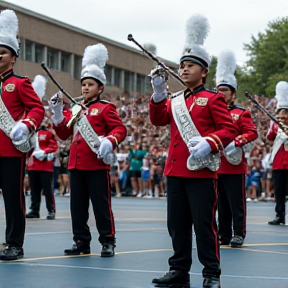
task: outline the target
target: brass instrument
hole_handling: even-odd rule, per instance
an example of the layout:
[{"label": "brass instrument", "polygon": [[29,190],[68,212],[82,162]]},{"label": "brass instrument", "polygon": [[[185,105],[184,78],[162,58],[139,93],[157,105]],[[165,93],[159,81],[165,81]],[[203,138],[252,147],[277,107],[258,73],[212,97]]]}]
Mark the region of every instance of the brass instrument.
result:
[{"label": "brass instrument", "polygon": [[[41,66],[48,76],[52,81],[65,96],[74,104],[71,109],[72,115],[72,116],[68,123],[67,122],[67,127],[69,127],[77,121],[80,116],[82,112],[82,110],[87,110],[87,107],[82,103],[77,102],[73,97],[66,92],[63,88],[55,79],[50,72],[48,68],[45,64],[44,62],[40,64],[42,65]],[[63,96],[62,98],[59,94],[61,93],[56,94],[59,95],[57,99],[56,99],[59,103],[59,101],[63,101]]]},{"label": "brass instrument", "polygon": [[281,130],[285,133],[286,130],[287,132],[288,127],[281,122],[274,116],[268,111],[259,103],[246,91],[245,94],[245,96],[255,104],[259,109],[260,110],[269,117],[272,121],[278,125]]},{"label": "brass instrument", "polygon": [[[134,42],[141,50],[147,54],[147,56],[157,63],[158,65],[162,67],[163,70],[169,74],[178,81],[184,86],[186,86],[182,79],[181,79],[177,73],[176,73],[170,68],[163,63],[165,62],[160,61],[158,58],[148,51],[133,38],[132,34],[129,34],[127,38],[128,40]],[[166,76],[161,70],[160,72],[160,76],[166,77]],[[149,75],[152,77],[153,77],[153,75]],[[156,71],[155,69],[155,73],[157,73]],[[155,77],[159,75],[154,76]]]}]

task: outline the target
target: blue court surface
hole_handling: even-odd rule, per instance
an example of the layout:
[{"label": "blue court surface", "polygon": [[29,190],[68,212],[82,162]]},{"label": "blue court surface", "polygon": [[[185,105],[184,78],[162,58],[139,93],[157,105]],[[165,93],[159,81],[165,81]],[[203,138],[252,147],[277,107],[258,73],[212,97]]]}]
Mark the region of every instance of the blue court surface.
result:
[{"label": "blue court surface", "polygon": [[[46,220],[47,213],[44,198],[42,198],[41,213],[41,219],[27,219],[27,225],[24,249],[25,255],[23,259],[12,262],[0,262],[0,288],[117,288],[147,288],[154,287],[151,283],[152,278],[160,276],[168,270],[168,259],[172,254],[171,243],[166,226],[166,199],[144,199],[125,197],[112,199],[116,230],[117,244],[115,257],[109,258],[100,258],[101,247],[97,239],[98,235],[92,210],[91,210],[89,223],[93,238],[91,244],[91,255],[68,257],[63,254],[64,249],[73,246],[69,206],[69,197],[58,197],[56,200],[57,209],[56,220]],[[228,246],[221,247],[222,288],[288,288],[288,226],[273,226],[267,225],[267,221],[272,220],[275,215],[274,211],[275,203],[271,202],[262,202],[254,203],[248,202],[247,207],[247,236],[242,248],[235,249]],[[202,265],[198,262],[196,246],[194,238],[193,249],[193,264],[191,270],[191,287],[202,287]],[[0,198],[0,243],[5,242],[5,215],[3,198]],[[26,200],[27,209],[30,200],[27,195]]]}]

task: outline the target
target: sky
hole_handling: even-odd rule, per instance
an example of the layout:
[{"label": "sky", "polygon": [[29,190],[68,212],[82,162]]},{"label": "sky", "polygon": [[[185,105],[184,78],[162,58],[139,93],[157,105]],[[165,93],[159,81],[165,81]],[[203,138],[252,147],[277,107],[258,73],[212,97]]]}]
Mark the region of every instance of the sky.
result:
[{"label": "sky", "polygon": [[186,35],[186,20],[194,14],[201,14],[207,17],[210,25],[210,32],[204,43],[204,47],[210,55],[218,56],[221,51],[227,49],[234,51],[238,65],[242,64],[249,59],[243,47],[245,43],[251,43],[251,36],[257,36],[259,32],[265,32],[269,22],[288,15],[288,0],[282,0],[165,0],[65,0],[6,0],[6,1],[74,26],[124,44],[138,48],[134,43],[127,40],[127,35],[131,33],[136,41],[141,44],[152,43],[157,47],[157,56],[178,63],[185,43]]}]

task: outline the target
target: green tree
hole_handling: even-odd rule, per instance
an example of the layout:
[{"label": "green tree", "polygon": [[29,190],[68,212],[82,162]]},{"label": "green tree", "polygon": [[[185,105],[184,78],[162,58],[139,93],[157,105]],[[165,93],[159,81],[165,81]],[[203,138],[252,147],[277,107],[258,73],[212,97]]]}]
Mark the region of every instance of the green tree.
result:
[{"label": "green tree", "polygon": [[275,96],[275,85],[281,80],[288,80],[288,17],[278,19],[268,23],[268,27],[264,33],[258,33],[258,37],[252,36],[251,43],[249,44],[244,44],[244,48],[250,58],[245,65],[250,69],[242,70],[243,74],[241,76],[241,86],[245,84],[248,87],[252,89],[254,94],[263,95],[270,97]]}]

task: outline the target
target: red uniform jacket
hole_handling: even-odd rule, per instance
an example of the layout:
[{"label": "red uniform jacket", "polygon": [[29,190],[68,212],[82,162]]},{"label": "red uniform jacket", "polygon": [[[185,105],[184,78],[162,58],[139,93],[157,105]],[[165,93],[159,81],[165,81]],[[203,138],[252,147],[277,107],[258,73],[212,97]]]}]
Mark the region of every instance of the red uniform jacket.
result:
[{"label": "red uniform jacket", "polygon": [[[223,95],[215,92],[206,90],[203,85],[195,88],[193,93],[188,97],[186,96],[186,103],[188,111],[194,102],[194,106],[190,113],[190,114],[195,125],[202,137],[209,136],[219,142],[219,147],[222,146],[226,147],[239,133],[238,129],[232,120]],[[174,121],[171,108],[171,102],[170,98],[159,103],[154,103],[152,97],[149,105],[150,111],[149,111],[151,123],[157,126],[164,126],[170,124],[170,133],[171,137],[168,154],[168,157],[165,164],[164,175],[169,176],[174,176],[196,178],[217,178],[217,173],[206,168],[198,171],[190,171],[187,167],[187,160],[190,154],[186,145],[182,138]],[[213,152],[217,152],[217,147],[211,146]],[[197,101],[198,98],[202,98],[203,101]]]},{"label": "red uniform jacket", "polygon": [[[285,151],[284,146],[284,144],[282,144],[274,158],[273,162],[272,167],[273,170],[284,169],[288,169],[288,151],[287,149],[288,147],[286,149],[287,151]],[[275,123],[274,123],[271,130],[270,128],[267,134],[267,139],[271,141],[274,141],[276,137],[278,129],[279,129],[277,124]],[[287,145],[288,146],[288,142]]]},{"label": "red uniform jacket", "polygon": [[[103,100],[94,100],[85,105],[88,109],[87,118],[93,128],[98,136],[114,136],[108,138],[112,143],[114,148],[126,138],[127,131],[120,118],[116,110],[115,105]],[[78,130],[73,136],[73,140],[71,145],[69,158],[68,169],[91,170],[109,170],[110,166],[106,164],[100,159],[97,156],[90,148],[86,142],[82,137]],[[65,140],[73,134],[73,127],[68,128],[66,125],[71,117],[71,113],[64,111],[64,120],[58,126],[54,126],[55,132],[60,139]],[[118,143],[117,144],[115,138],[116,138]]]},{"label": "red uniform jacket", "polygon": [[[22,77],[14,73],[12,69],[4,73],[0,76],[3,82],[2,85],[2,100],[11,115],[15,121],[22,119],[30,119],[36,129],[40,125],[44,117],[44,108],[39,98],[35,92],[33,88],[29,79],[25,77]],[[23,153],[16,149],[12,143],[11,139],[0,129],[0,141],[1,145],[0,152],[0,156],[9,157],[22,157]]]},{"label": "red uniform jacket", "polygon": [[[45,152],[45,154],[52,153],[56,152],[58,148],[58,145],[56,140],[52,132],[46,129],[37,132],[38,141],[39,145],[39,148]],[[33,170],[42,171],[53,172],[53,164],[54,160],[50,161],[45,160],[41,161],[31,155],[28,162],[27,169],[28,171]]]},{"label": "red uniform jacket", "polygon": [[[252,120],[250,112],[245,109],[245,108],[241,106],[234,105],[230,106],[228,110],[230,111],[233,120],[238,127],[241,134],[236,137],[235,142],[236,144],[238,141],[240,147],[258,138],[257,128]],[[247,161],[243,151],[242,162],[238,165],[234,165],[229,163],[224,155],[221,152],[221,165],[217,173],[220,174],[247,174]],[[240,139],[242,140],[240,144]]]}]

